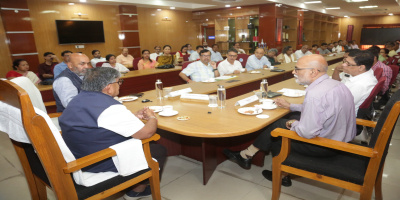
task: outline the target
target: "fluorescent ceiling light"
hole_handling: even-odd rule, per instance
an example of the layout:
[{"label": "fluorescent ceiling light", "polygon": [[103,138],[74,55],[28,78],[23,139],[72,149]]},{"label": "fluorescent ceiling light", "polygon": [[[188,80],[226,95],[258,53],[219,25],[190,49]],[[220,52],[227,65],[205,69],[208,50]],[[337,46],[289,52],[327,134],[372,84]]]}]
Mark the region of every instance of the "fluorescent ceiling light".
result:
[{"label": "fluorescent ceiling light", "polygon": [[162,9],[157,9],[157,11],[162,11]]},{"label": "fluorescent ceiling light", "polygon": [[225,5],[225,7],[230,7],[230,5]]},{"label": "fluorescent ceiling light", "polygon": [[392,16],[393,16],[393,13],[390,13],[387,15]]},{"label": "fluorescent ceiling light", "polygon": [[340,9],[340,7],[331,7],[327,8],[324,9],[328,10],[331,10]]},{"label": "fluorescent ceiling light", "polygon": [[74,5],[74,3],[68,3],[68,5]]},{"label": "fluorescent ceiling light", "polygon": [[86,2],[86,0],[78,0],[81,2]]},{"label": "fluorescent ceiling light", "polygon": [[358,8],[362,9],[371,8],[375,8],[379,6],[376,5],[373,5],[369,6],[361,6]]},{"label": "fluorescent ceiling light", "polygon": [[236,7],[237,9],[241,9],[241,7]]},{"label": "fluorescent ceiling light", "polygon": [[346,15],[346,16],[343,17],[348,18],[350,17]]},{"label": "fluorescent ceiling light", "polygon": [[306,1],[308,2],[304,2],[304,4],[311,4],[322,3],[322,1]]},{"label": "fluorescent ceiling light", "polygon": [[350,0],[350,2],[365,2],[369,0],[367,0]]},{"label": "fluorescent ceiling light", "polygon": [[172,10],[176,8],[174,7],[170,7],[171,10],[172,8]]}]

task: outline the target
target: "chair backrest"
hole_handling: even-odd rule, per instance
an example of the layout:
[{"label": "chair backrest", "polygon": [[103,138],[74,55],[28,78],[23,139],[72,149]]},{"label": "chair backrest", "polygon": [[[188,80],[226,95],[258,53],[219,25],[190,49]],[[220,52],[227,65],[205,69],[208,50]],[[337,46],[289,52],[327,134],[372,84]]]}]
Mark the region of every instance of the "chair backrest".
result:
[{"label": "chair backrest", "polygon": [[139,57],[138,58],[134,58],[133,62],[133,66],[132,69],[134,70],[138,70],[138,62],[143,58]]},{"label": "chair backrest", "polygon": [[190,54],[185,54],[187,55],[183,55],[183,61],[189,61]]},{"label": "chair backrest", "polygon": [[29,97],[26,91],[14,83],[7,81],[0,81],[0,98],[2,102],[17,108],[21,110],[23,124],[35,150],[40,159],[41,163],[45,170],[52,187],[56,193],[56,196],[71,197],[78,198],[71,175],[63,172],[63,168],[66,166],[66,162],[56,141],[54,138],[53,134],[44,118],[36,114]]},{"label": "chair backrest", "polygon": [[250,55],[244,54],[238,54],[237,58],[235,59],[237,60],[241,63],[243,68],[247,67],[246,66],[247,60],[249,56]]},{"label": "chair backrest", "polygon": [[393,63],[394,58],[393,57],[389,57],[387,60],[387,62],[388,64],[386,65],[392,65]]},{"label": "chair backrest", "polygon": [[399,55],[395,55],[394,57],[393,55],[393,60],[392,64],[397,65],[399,64],[400,56]]},{"label": "chair backrest", "polygon": [[374,75],[378,81],[382,76],[383,72],[383,69],[378,67],[374,70]]},{"label": "chair backrest", "polygon": [[389,66],[392,70],[392,77],[390,83],[391,86],[395,81],[399,72],[399,66],[397,65],[389,65]]},{"label": "chair backrest", "polygon": [[95,67],[97,68],[98,67],[102,67],[103,64],[107,62],[97,62]]},{"label": "chair backrest", "polygon": [[216,63],[217,68],[218,66],[223,60],[219,61]]},{"label": "chair backrest", "polygon": [[[379,80],[378,82],[374,87],[370,94],[360,106],[359,109],[369,108],[372,102],[378,94],[382,89],[386,80],[386,77],[382,76]],[[382,69],[380,68],[379,68],[377,69]]]},{"label": "chair backrest", "polygon": [[190,61],[183,63],[182,68],[183,71],[190,63],[196,62],[194,61]]}]

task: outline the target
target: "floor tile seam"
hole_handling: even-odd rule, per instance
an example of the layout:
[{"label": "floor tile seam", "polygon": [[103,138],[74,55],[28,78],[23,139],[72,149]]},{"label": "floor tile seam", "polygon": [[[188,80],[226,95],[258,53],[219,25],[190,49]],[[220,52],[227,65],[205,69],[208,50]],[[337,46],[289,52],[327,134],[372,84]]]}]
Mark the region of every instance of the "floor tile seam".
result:
[{"label": "floor tile seam", "polygon": [[17,175],[11,176],[6,178],[2,180],[0,180],[0,183],[8,180],[14,178],[19,177],[19,176],[25,179],[25,176],[23,174],[19,174]]},{"label": "floor tile seam", "polygon": [[196,161],[195,159],[195,161],[186,157],[187,156],[181,155],[179,156],[175,156],[178,158],[182,159],[182,160],[190,162],[197,165],[201,165],[203,164],[199,161]]},{"label": "floor tile seam", "polygon": [[174,179],[160,187],[161,188],[163,188],[168,185],[171,184],[171,183],[176,181],[177,180],[190,173],[194,170],[196,169],[191,169],[193,170],[190,170],[186,173],[185,173],[182,175]]},{"label": "floor tile seam", "polygon": [[217,169],[219,170],[214,170],[216,171],[232,177],[248,182],[258,185],[260,185],[259,183],[253,182],[253,181],[242,178],[232,173],[224,171],[225,170]]},{"label": "floor tile seam", "polygon": [[347,189],[343,189],[342,187],[342,191],[338,197],[337,200],[341,200],[346,190]]}]

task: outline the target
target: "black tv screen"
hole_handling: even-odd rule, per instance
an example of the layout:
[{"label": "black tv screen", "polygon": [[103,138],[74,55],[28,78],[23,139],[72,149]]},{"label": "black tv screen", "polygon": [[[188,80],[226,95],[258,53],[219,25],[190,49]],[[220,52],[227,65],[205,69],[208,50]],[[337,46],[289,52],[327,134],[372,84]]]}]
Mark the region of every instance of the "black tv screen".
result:
[{"label": "black tv screen", "polygon": [[400,39],[400,28],[362,28],[360,45],[384,45],[388,42],[393,42]]},{"label": "black tv screen", "polygon": [[103,43],[105,42],[103,25],[103,21],[92,21],[70,20],[56,20],[56,24],[59,44],[61,44],[96,43]]}]

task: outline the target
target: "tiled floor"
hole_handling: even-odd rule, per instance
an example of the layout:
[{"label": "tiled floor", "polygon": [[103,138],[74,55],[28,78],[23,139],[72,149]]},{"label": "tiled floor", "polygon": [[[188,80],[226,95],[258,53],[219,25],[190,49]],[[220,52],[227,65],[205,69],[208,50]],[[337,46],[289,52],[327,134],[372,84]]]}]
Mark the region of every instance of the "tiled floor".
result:
[{"label": "tiled floor", "polygon": [[[202,170],[201,163],[181,156],[174,156],[168,158],[161,182],[161,193],[164,200],[248,200],[246,199],[257,200],[270,199],[272,192],[272,183],[262,177],[261,172],[263,168],[252,166],[251,170],[243,170],[235,164],[229,161],[220,164],[206,186],[202,185]],[[6,134],[0,132],[0,200],[21,200],[30,199],[29,190],[20,164],[16,154]],[[291,187],[282,187],[281,200],[294,200],[298,199],[317,200],[329,199],[338,200],[345,200],[358,199],[360,194],[333,186],[303,178],[295,178]],[[385,200],[396,200],[400,198],[400,171],[396,171],[400,168],[400,123],[398,123],[392,140],[385,166],[383,181],[383,194]],[[265,168],[270,169],[272,160],[270,156],[266,156]],[[50,190],[48,190],[48,199],[56,199]],[[116,195],[115,199],[122,199],[120,195]]]}]

